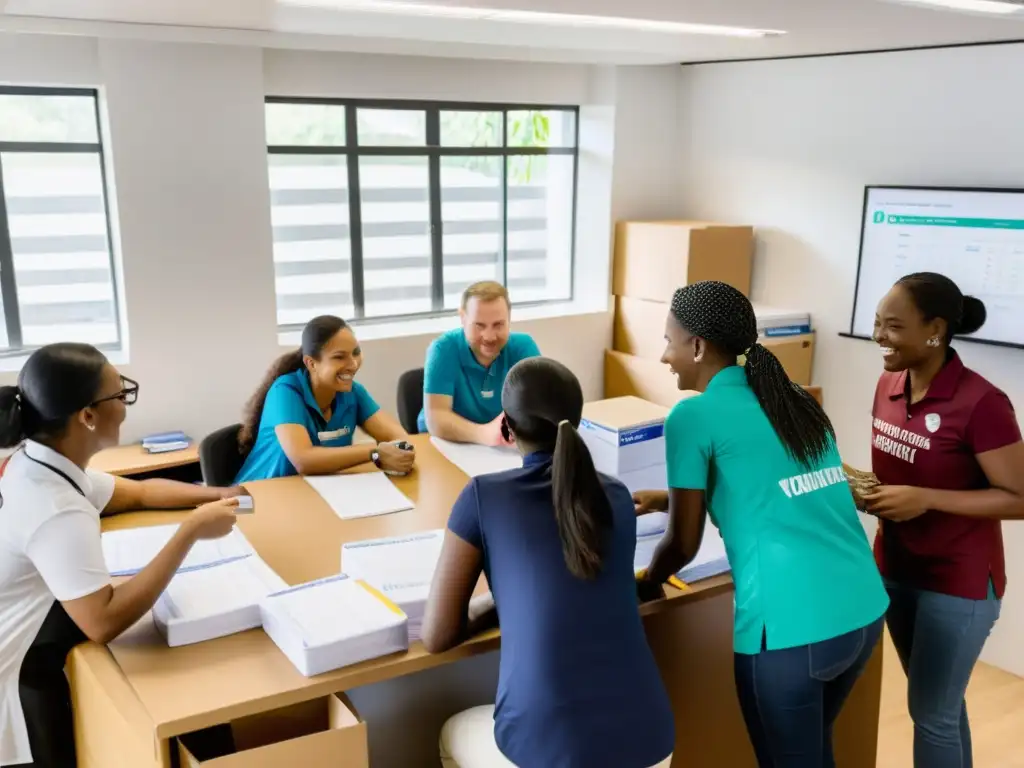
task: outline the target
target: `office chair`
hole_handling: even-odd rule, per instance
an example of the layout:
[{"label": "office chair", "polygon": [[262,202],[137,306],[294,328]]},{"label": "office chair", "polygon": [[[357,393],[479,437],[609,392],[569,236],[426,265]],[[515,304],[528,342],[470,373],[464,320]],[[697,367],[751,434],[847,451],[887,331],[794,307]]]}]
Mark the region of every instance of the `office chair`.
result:
[{"label": "office chair", "polygon": [[397,385],[397,400],[398,416],[400,423],[408,434],[413,435],[419,432],[417,423],[419,415],[423,407],[424,368],[419,368],[407,371],[400,376]]},{"label": "office chair", "polygon": [[247,456],[241,452],[238,445],[238,435],[242,424],[234,424],[215,431],[202,440],[199,447],[200,464],[203,480],[208,486],[221,487],[228,487],[232,485]]}]

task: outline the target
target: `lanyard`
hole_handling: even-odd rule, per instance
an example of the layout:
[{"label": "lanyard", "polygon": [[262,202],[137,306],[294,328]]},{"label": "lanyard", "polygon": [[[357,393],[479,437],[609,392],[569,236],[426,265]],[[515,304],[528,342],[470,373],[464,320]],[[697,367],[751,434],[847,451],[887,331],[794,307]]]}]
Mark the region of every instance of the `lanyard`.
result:
[{"label": "lanyard", "polygon": [[75,489],[81,496],[85,497],[86,495],[79,485],[67,474],[58,468],[37,459],[24,452],[25,457],[37,464],[46,468],[61,477]]}]

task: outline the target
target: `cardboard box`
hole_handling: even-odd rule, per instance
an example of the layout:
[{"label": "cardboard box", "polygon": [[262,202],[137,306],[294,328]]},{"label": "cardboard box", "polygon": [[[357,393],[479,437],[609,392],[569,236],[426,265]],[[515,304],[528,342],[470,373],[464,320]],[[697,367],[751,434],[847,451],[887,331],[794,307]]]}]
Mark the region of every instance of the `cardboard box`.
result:
[{"label": "cardboard box", "polygon": [[[679,391],[676,378],[665,365],[656,360],[627,355],[608,349],[605,354],[605,397],[612,398],[632,395],[670,409],[680,400],[698,394],[691,391]],[[820,387],[804,386],[821,404],[822,394]]]},{"label": "cardboard box", "polygon": [[729,226],[703,222],[681,221],[617,222],[613,276],[613,293],[618,296],[664,302],[670,301],[674,291],[683,286],[704,280],[718,280],[734,286],[746,295],[750,293],[753,252],[754,248],[753,228],[749,226]]},{"label": "cardboard box", "polygon": [[305,768],[365,768],[369,767],[367,728],[348,699],[340,694],[239,720],[231,724],[236,749],[230,754],[209,754],[207,731],[182,736],[177,743],[181,768],[278,768],[282,766],[301,766]]},{"label": "cardboard box", "polygon": [[[659,362],[665,350],[665,324],[670,311],[670,304],[626,297],[617,297],[615,301],[615,314],[613,328],[613,351]],[[805,386],[811,384],[815,335],[811,333],[772,336],[763,334],[760,341],[776,355],[793,381]]]},{"label": "cardboard box", "polygon": [[779,359],[790,378],[793,382],[806,386],[810,385],[812,381],[813,361],[815,335],[813,332],[809,334],[761,338],[760,343],[767,348]]},{"label": "cardboard box", "polygon": [[628,355],[608,349],[605,354],[605,383],[604,394],[606,398],[634,396],[669,409],[679,401],[697,393],[680,391],[677,385],[677,380],[667,366],[656,360]]},{"label": "cardboard box", "polygon": [[635,397],[627,396],[586,403],[579,431],[590,452],[596,468],[599,472],[619,478],[631,491],[646,489],[667,489],[664,431],[664,422],[669,409]]},{"label": "cardboard box", "polygon": [[670,304],[626,297],[616,297],[613,330],[613,349],[622,353],[659,361],[666,347],[665,334],[666,324],[670,311]]},{"label": "cardboard box", "polygon": [[804,388],[808,393],[812,395],[819,405],[823,405],[823,392],[821,387],[817,386],[804,386]]}]

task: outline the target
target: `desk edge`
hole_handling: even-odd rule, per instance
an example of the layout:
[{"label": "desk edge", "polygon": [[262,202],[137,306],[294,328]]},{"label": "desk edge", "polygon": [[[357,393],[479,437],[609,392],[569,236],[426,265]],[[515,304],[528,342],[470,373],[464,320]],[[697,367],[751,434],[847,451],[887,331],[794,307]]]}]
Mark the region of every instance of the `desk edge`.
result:
[{"label": "desk edge", "polygon": [[[155,724],[156,736],[161,739],[168,739],[247,716],[333,694],[406,676],[498,650],[500,646],[500,630],[490,630],[442,654],[422,654],[410,659],[394,656],[395,663],[385,666],[371,665],[365,670],[344,668],[325,674],[320,680],[313,678],[309,686],[263,697]],[[733,589],[731,575],[725,574],[708,579],[693,586],[690,591],[683,592],[670,588],[668,597],[641,606],[640,613],[642,618],[680,609],[697,602],[713,598]],[[110,658],[116,667],[116,662],[111,654]]]}]

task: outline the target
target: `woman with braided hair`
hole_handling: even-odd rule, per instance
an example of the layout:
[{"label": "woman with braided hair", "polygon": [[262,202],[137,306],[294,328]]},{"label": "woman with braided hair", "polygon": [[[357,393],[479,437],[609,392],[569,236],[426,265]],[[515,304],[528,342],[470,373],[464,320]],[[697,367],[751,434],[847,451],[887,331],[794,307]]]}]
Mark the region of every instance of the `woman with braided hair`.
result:
[{"label": "woman with braided hair", "polygon": [[880,639],[888,599],[850,493],[830,421],[814,399],[791,381],[774,355],[758,342],[756,318],[748,298],[724,282],[704,281],[676,290],[666,326],[667,347],[662,360],[676,373],[679,388],[702,393],[676,403],[665,424],[669,492],[647,491],[635,494],[636,512],[669,511],[669,526],[640,585],[645,594],[658,594],[664,582],[697,555],[708,514],[723,537],[735,581],[734,669],[739,700],[759,765],[763,768],[833,768],[832,725]]}]

